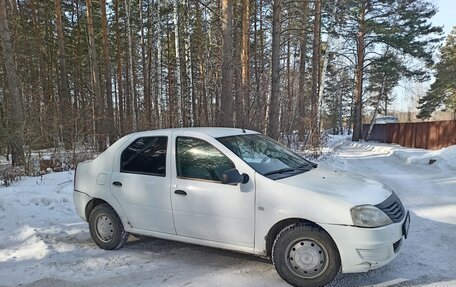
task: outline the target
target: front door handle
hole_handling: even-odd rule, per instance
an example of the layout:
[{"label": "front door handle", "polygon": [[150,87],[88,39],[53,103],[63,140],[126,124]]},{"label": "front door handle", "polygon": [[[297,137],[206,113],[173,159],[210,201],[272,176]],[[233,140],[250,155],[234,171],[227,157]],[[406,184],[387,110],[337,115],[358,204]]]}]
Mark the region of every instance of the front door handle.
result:
[{"label": "front door handle", "polygon": [[112,184],[115,186],[121,187],[122,185],[122,183],[118,181],[114,181]]},{"label": "front door handle", "polygon": [[175,192],[173,193],[186,196],[187,194],[185,191],[181,190],[175,190]]}]

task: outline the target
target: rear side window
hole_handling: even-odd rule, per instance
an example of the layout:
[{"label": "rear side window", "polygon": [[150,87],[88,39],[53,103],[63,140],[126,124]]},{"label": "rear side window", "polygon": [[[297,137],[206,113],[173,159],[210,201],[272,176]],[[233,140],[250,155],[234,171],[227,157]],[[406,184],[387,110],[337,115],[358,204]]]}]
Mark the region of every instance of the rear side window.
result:
[{"label": "rear side window", "polygon": [[166,177],[166,164],[167,142],[167,137],[144,137],[136,140],[127,147],[121,154],[121,163],[120,170],[121,172],[132,173],[146,174]]},{"label": "rear side window", "polygon": [[178,137],[176,147],[176,161],[177,176],[181,178],[205,180],[219,182],[220,182],[220,174],[227,170],[235,167],[232,161],[215,147],[206,141],[200,139],[185,137]]}]

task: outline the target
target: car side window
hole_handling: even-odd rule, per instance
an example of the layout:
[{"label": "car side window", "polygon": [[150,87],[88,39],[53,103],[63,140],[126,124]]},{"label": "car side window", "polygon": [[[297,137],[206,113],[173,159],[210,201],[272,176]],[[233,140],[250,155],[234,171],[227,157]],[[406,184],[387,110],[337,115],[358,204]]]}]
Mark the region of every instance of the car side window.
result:
[{"label": "car side window", "polygon": [[199,179],[220,182],[220,175],[225,171],[229,169],[235,168],[234,163],[226,156],[211,144],[201,139],[186,137],[178,137],[176,144],[176,162],[177,176],[181,178]]},{"label": "car side window", "polygon": [[133,173],[146,174],[158,176],[166,176],[166,164],[167,142],[167,137],[159,136],[157,137],[145,137],[139,138],[129,145],[121,154],[120,172]]}]

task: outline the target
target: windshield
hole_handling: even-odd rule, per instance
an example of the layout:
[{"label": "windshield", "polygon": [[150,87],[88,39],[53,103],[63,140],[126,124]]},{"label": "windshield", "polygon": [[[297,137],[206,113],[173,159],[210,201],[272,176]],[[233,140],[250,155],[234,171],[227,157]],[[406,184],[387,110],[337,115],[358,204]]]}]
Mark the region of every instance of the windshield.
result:
[{"label": "windshield", "polygon": [[217,138],[218,142],[219,141],[253,168],[257,172],[272,179],[278,179],[294,175],[308,171],[317,165],[306,160],[302,157],[268,137],[260,134],[250,134],[248,135],[240,135]]}]

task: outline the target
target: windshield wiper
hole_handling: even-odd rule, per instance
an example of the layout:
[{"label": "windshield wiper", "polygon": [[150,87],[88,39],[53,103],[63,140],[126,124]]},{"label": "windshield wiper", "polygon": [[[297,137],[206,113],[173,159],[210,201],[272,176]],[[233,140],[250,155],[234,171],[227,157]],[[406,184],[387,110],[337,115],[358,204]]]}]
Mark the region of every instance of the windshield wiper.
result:
[{"label": "windshield wiper", "polygon": [[313,168],[315,168],[319,165],[309,162],[307,163],[302,164],[296,169],[299,169],[308,171],[312,169]]},{"label": "windshield wiper", "polygon": [[282,173],[295,171],[295,169],[291,168],[282,168],[282,169],[271,171],[265,173],[262,175],[266,176],[274,174],[280,174]]}]

